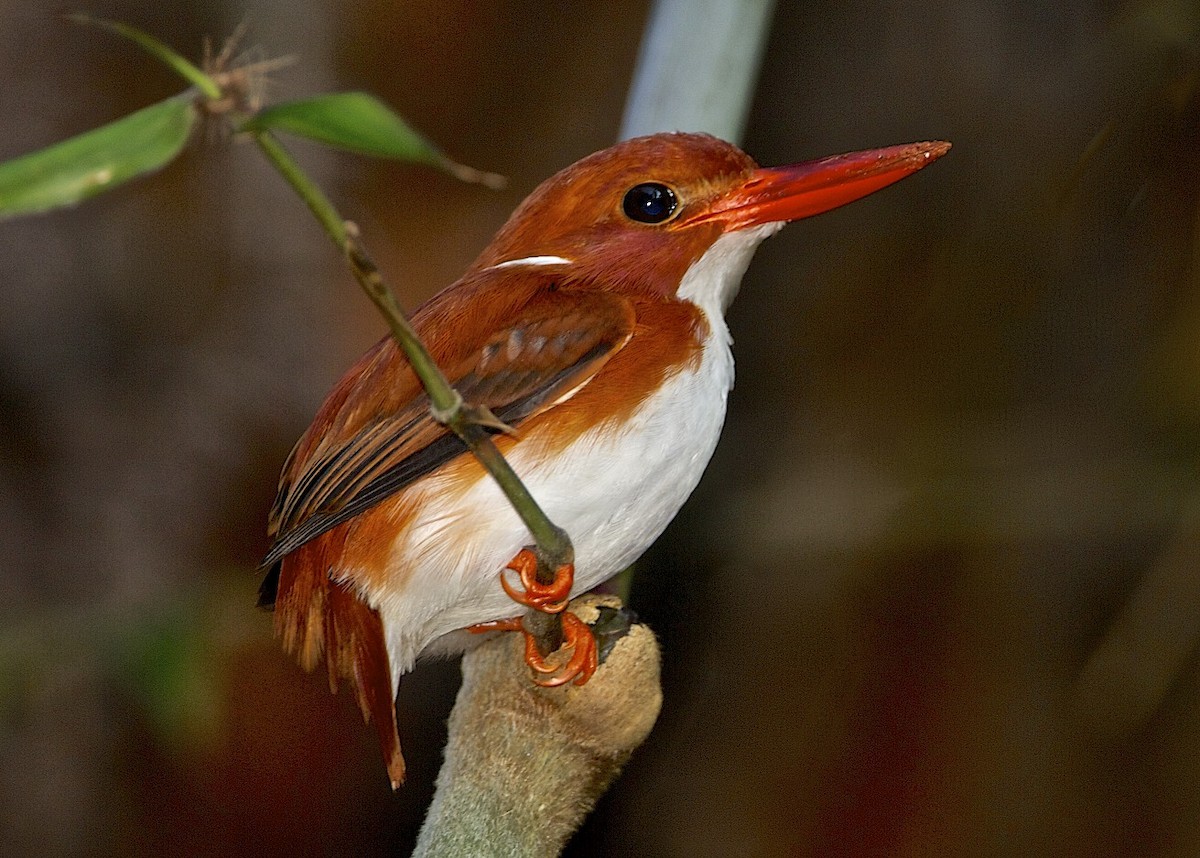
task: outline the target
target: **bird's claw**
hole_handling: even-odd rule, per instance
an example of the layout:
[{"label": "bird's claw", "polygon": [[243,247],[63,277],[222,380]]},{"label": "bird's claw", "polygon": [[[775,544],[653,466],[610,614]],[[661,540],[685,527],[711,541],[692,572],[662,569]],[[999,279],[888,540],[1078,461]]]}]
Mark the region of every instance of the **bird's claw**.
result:
[{"label": "bird's claw", "polygon": [[572,647],[573,651],[567,662],[559,668],[547,664],[541,655],[532,636],[526,636],[525,661],[534,671],[545,674],[556,674],[545,678],[533,678],[536,684],[543,687],[557,687],[573,681],[576,686],[582,686],[589,680],[598,668],[598,650],[595,638],[589,626],[571,612],[562,613],[563,645]]},{"label": "bird's claw", "polygon": [[484,633],[496,631],[520,631],[524,636],[524,660],[531,670],[544,676],[533,678],[534,683],[543,687],[558,687],[572,681],[578,686],[584,685],[597,670],[599,661],[597,644],[589,626],[572,613],[562,612],[563,647],[571,647],[573,651],[564,665],[549,664],[539,651],[536,638],[525,629],[521,616],[471,625],[467,630],[473,633]]},{"label": "bird's claw", "polygon": [[503,571],[501,573],[501,584],[507,595],[517,603],[544,613],[554,614],[563,612],[568,603],[571,589],[574,583],[574,571],[573,564],[564,564],[556,570],[554,580],[549,584],[544,584],[537,580],[537,570],[538,564],[536,556],[530,549],[524,548],[511,560],[506,569],[517,573],[523,590],[519,590],[509,583]]}]

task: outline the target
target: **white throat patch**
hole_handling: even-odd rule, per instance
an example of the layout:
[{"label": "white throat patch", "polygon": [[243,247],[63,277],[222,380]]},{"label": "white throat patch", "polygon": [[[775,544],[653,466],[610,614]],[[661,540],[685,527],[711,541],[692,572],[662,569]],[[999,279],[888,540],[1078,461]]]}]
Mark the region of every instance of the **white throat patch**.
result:
[{"label": "white throat patch", "polygon": [[721,319],[737,293],[743,276],[756,249],[761,241],[779,231],[785,222],[774,222],[725,234],[716,240],[703,255],[687,271],[677,292],[677,296],[696,305],[712,318]]}]

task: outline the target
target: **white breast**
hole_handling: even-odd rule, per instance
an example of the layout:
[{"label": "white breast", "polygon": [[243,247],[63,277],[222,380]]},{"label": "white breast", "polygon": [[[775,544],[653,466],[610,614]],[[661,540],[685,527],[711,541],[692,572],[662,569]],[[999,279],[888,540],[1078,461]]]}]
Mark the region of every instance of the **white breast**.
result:
[{"label": "white breast", "polygon": [[[758,228],[724,236],[691,268],[678,294],[703,309],[711,330],[697,368],[677,373],[626,422],[622,434],[599,428],[584,434],[561,455],[548,460],[530,443],[517,444],[509,458],[512,466],[552,520],[570,534],[576,551],[576,582],[573,595],[587,591],[632,564],[661,533],[696,487],[717,443],[734,374],[729,335],[722,316],[758,243],[774,229]],[[532,538],[492,480],[480,479],[464,494],[448,490],[444,476],[423,480],[417,514],[394,542],[393,562],[399,573],[420,585],[367,595],[381,612],[395,681],[410,668],[420,653],[444,635],[473,624],[514,615],[519,610],[498,585],[498,573]]]}]

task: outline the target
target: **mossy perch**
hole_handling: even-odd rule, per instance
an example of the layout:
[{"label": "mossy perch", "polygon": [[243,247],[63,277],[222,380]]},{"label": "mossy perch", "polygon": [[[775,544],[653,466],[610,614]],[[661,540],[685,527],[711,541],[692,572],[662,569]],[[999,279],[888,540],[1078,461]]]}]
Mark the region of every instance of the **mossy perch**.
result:
[{"label": "mossy perch", "polygon": [[[592,679],[586,685],[544,689],[533,684],[522,656],[521,636],[502,634],[471,651],[463,658],[463,683],[449,721],[449,737],[437,787],[414,856],[478,855],[552,856],[558,853],[653,726],[661,706],[659,650],[652,632],[644,625],[634,624],[618,639]],[[571,607],[585,622],[594,623],[604,605],[609,616],[621,603],[611,596],[584,596]],[[606,648],[603,631],[598,633],[603,653]]]}]

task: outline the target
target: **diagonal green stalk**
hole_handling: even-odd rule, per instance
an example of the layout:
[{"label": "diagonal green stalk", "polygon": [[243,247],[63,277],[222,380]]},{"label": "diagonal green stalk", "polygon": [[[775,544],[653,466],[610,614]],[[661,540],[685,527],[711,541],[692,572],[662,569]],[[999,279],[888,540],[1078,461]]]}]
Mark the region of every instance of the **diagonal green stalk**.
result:
[{"label": "diagonal green stalk", "polygon": [[274,135],[265,130],[248,132],[263,153],[315,216],[339,250],[345,250],[348,235],[344,222],[329,199],[317,185],[310,180]]},{"label": "diagonal green stalk", "polygon": [[[488,410],[468,406],[439,369],[395,299],[361,241],[356,226],[344,220],[322,190],[312,182],[270,130],[243,127],[271,163],[310,209],[336,246],[345,255],[360,286],[384,316],[397,343],[405,353],[430,398],[432,416],[457,435],[497,483],[533,537],[538,561],[537,580],[551,584],[559,567],[574,560],[573,547],[567,534],[548,518],[495,445],[484,426],[504,427]],[[80,13],[65,15],[69,21],[108,30],[131,40],[191,82],[208,102],[220,102],[226,95],[220,82],[156,39],[129,25]],[[525,621],[544,655],[561,646],[561,616],[532,611]]]},{"label": "diagonal green stalk", "polygon": [[[539,563],[538,578],[545,583],[552,582],[557,567],[573,561],[573,547],[567,534],[549,519],[498,449],[483,426],[495,420],[464,404],[461,396],[451,385],[419,338],[360,240],[356,227],[343,219],[325,194],[305,174],[287,151],[269,131],[254,130],[249,133],[266,157],[307,205],[331,239],[346,256],[357,281],[388,322],[393,336],[403,350],[430,397],[432,414],[459,437],[497,483],[534,538]],[[558,648],[561,641],[561,620],[559,616],[533,612],[527,619],[545,654]]]},{"label": "diagonal green stalk", "polygon": [[482,414],[463,402],[461,395],[452,387],[419,338],[360,241],[356,230],[351,223],[345,230],[347,235],[344,248],[356,278],[388,322],[394,337],[401,346],[430,397],[434,417],[457,434],[498,483],[540,546],[550,555],[562,558],[554,566],[570,561],[571,547],[565,533],[549,520],[484,429],[484,425],[494,420],[490,415]]}]

